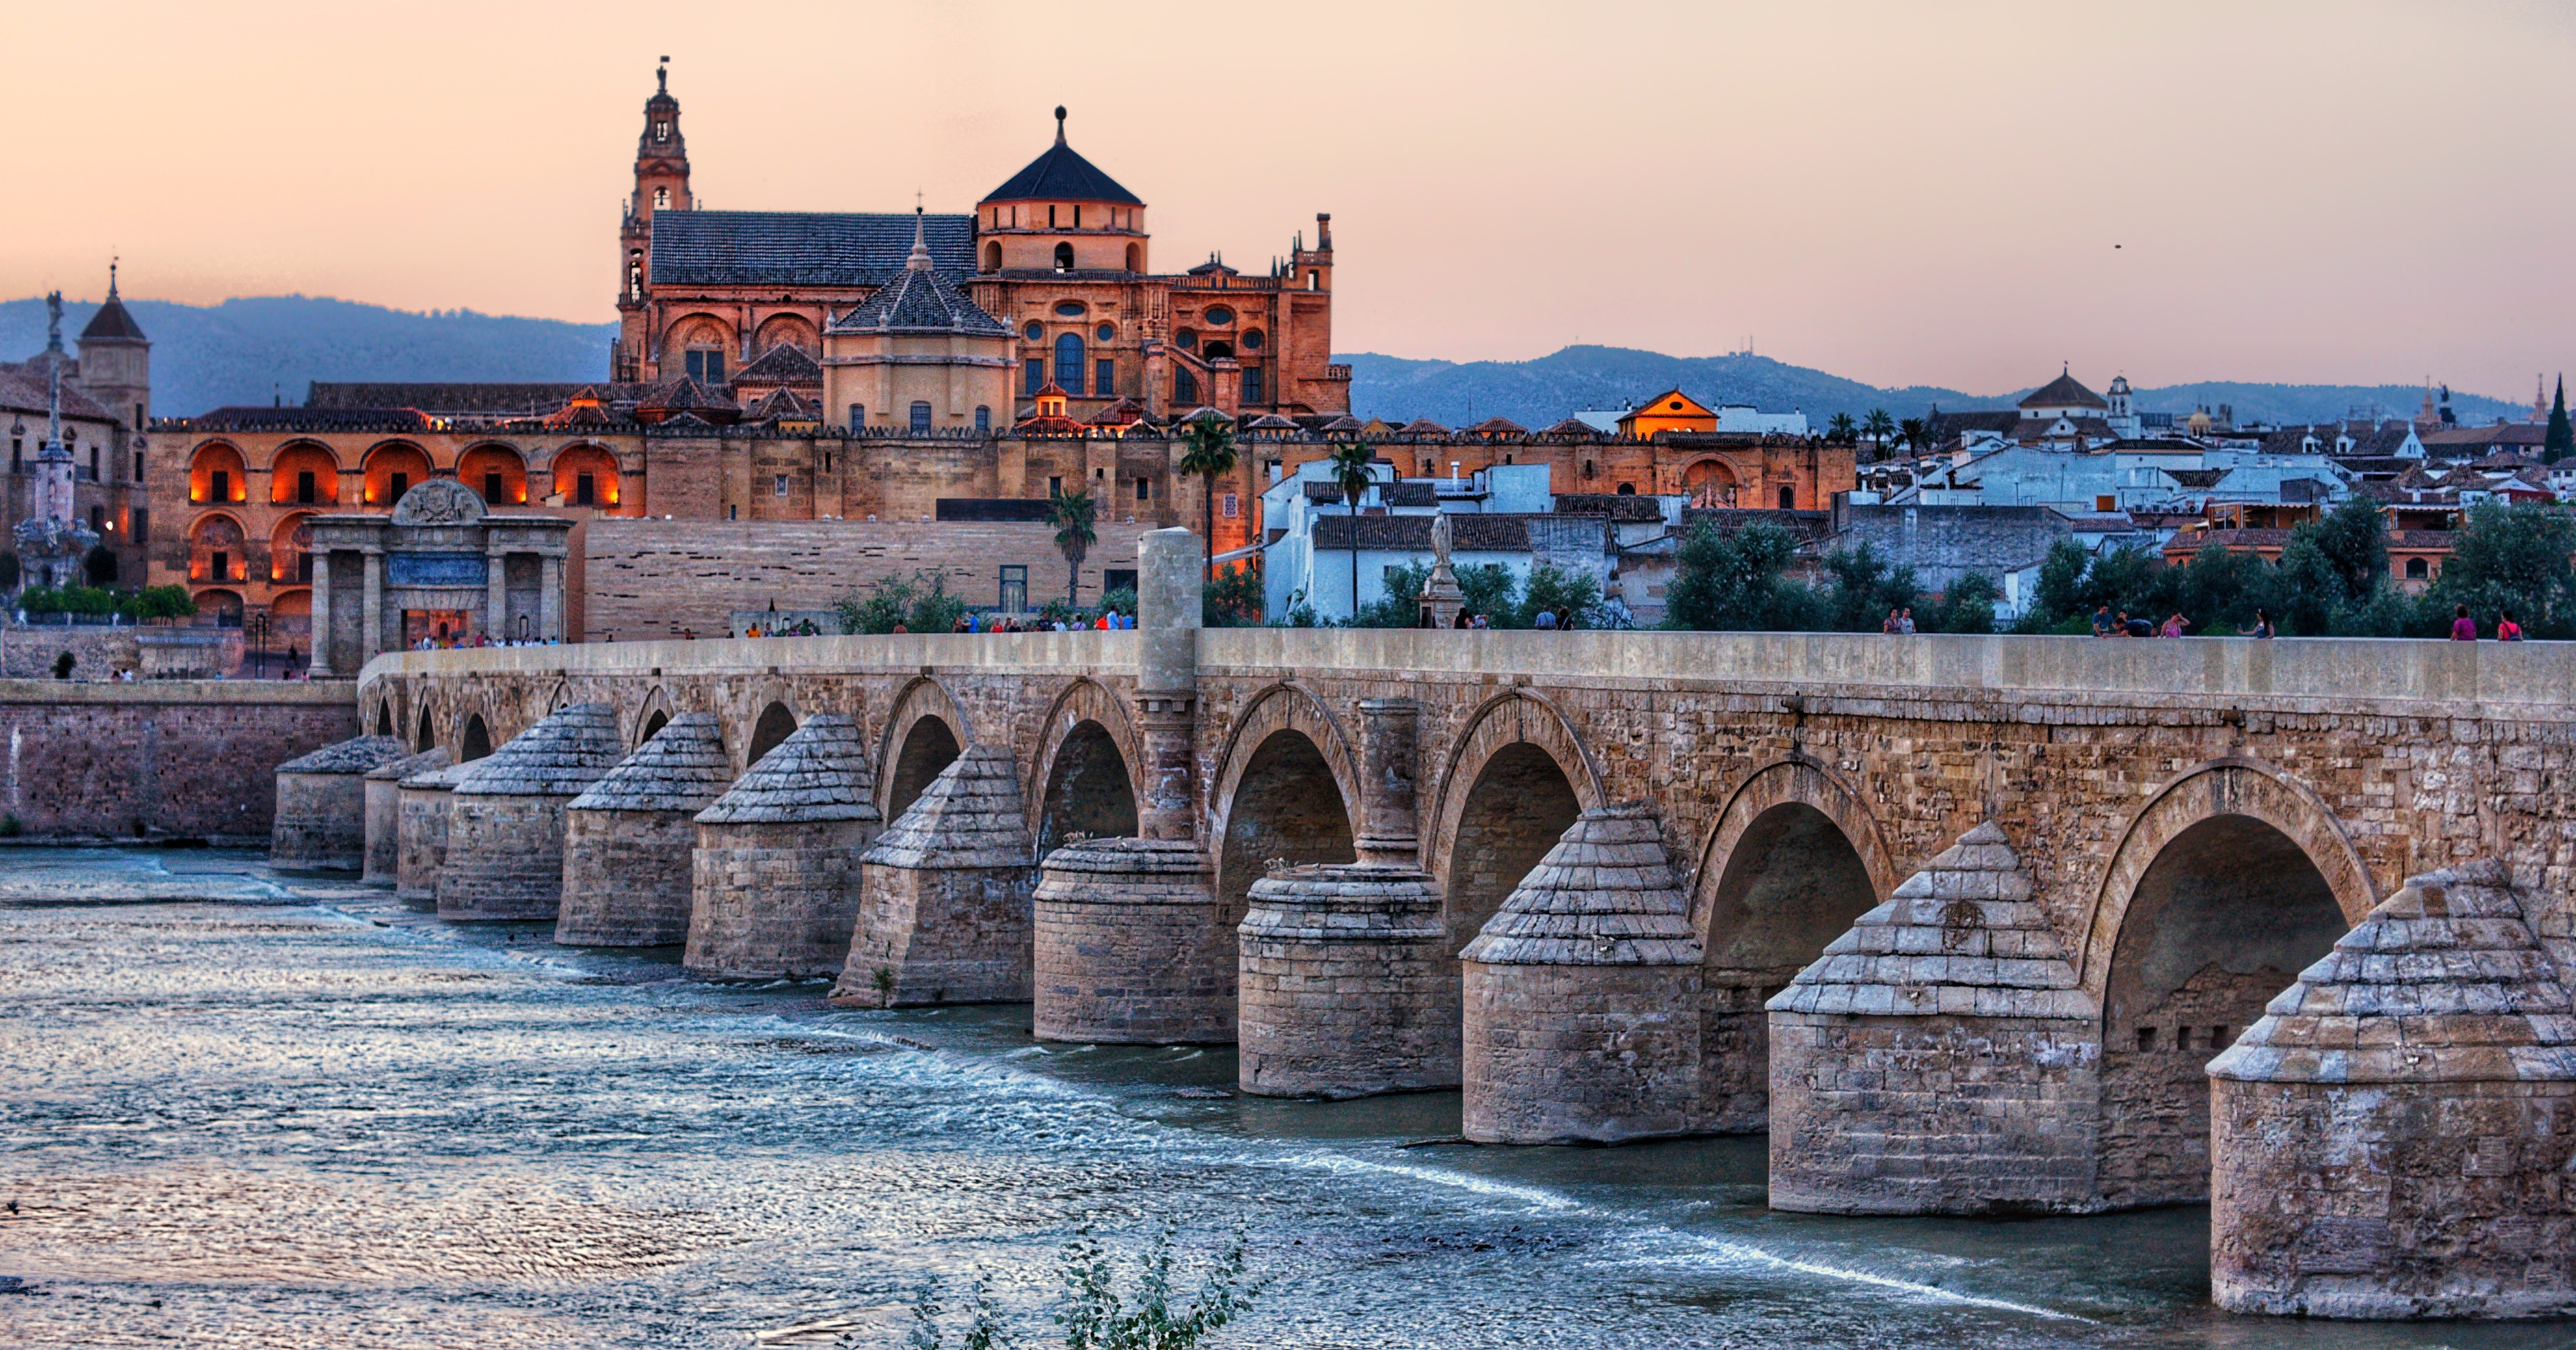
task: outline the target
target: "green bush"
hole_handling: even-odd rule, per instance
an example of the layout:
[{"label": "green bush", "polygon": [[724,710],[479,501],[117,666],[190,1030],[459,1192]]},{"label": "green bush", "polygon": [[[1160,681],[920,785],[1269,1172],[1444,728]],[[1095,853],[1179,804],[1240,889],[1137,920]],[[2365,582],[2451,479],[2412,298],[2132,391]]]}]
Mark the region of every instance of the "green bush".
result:
[{"label": "green bush", "polygon": [[[1050,1321],[1061,1330],[1065,1350],[1195,1350],[1250,1309],[1267,1281],[1248,1278],[1244,1232],[1239,1226],[1229,1246],[1208,1262],[1195,1293],[1184,1306],[1176,1301],[1174,1244],[1177,1227],[1168,1222],[1154,1232],[1128,1290],[1122,1291],[1121,1271],[1086,1222],[1065,1246],[1058,1265],[1063,1293]],[[969,1286],[962,1350],[999,1350],[1012,1344],[985,1277],[978,1275]],[[911,1308],[913,1325],[904,1343],[908,1350],[944,1350],[946,1343],[938,1280],[922,1285]],[[862,1343],[854,1332],[840,1338],[839,1344],[854,1346]]]}]

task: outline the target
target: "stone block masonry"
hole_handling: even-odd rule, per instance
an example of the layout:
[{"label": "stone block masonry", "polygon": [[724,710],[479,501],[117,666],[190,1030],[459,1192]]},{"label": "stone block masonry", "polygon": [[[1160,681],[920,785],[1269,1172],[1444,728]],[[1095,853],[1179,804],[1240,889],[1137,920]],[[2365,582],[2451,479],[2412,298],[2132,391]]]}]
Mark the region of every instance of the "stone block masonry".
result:
[{"label": "stone block masonry", "polygon": [[348,688],[283,682],[161,681],[129,684],[0,679],[0,815],[14,817],[28,838],[179,837],[237,844],[270,842],[277,794],[272,772],[279,764],[356,735],[360,727]]}]

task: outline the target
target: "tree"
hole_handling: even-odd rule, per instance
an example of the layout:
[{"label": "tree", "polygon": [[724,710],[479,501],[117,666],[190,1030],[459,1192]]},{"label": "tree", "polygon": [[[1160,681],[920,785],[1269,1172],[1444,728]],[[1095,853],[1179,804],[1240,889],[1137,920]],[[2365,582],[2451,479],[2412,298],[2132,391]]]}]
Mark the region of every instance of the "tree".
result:
[{"label": "tree", "polygon": [[1912,453],[1919,455],[1930,449],[1930,435],[1929,424],[1925,418],[1909,418],[1901,421],[1898,426],[1898,435]]},{"label": "tree", "polygon": [[2316,545],[2340,590],[2340,598],[2354,603],[2366,599],[2388,576],[2384,521],[2374,503],[2356,494],[2319,521],[2304,524],[2294,531],[2294,539],[2305,534]]},{"label": "tree", "polygon": [[1518,584],[1508,568],[1498,562],[1454,568],[1460,588],[1464,613],[1488,615],[1489,622],[1500,627],[1514,627],[1520,610],[1514,599]]},{"label": "tree", "polygon": [[1184,432],[1185,451],[1179,465],[1181,473],[1201,477],[1203,486],[1203,538],[1207,541],[1209,580],[1214,578],[1213,512],[1217,479],[1234,471],[1239,460],[1233,427],[1220,415],[1212,410],[1186,424]]},{"label": "tree", "polygon": [[1960,634],[1984,634],[1994,632],[1995,606],[2001,592],[1993,579],[1981,573],[1966,572],[1953,579],[1945,590],[1938,605],[1929,611],[1918,624],[1918,630]]},{"label": "tree", "polygon": [[1247,563],[1231,566],[1220,572],[1216,579],[1204,584],[1202,596],[1202,624],[1207,627],[1236,627],[1259,626],[1263,621],[1266,603],[1263,570],[1256,556]]},{"label": "tree", "polygon": [[1857,424],[1848,412],[1836,412],[1828,422],[1827,439],[1830,443],[1847,445],[1853,443],[1857,435]]},{"label": "tree", "polygon": [[2481,624],[2492,624],[2502,609],[2515,609],[2530,636],[2567,637],[2576,625],[2576,527],[2576,518],[2553,506],[2536,503],[2499,504],[2490,502],[2471,507],[2432,597],[2440,610],[2465,602]]},{"label": "tree", "polygon": [[1705,520],[1692,531],[1677,551],[1675,576],[1667,595],[1667,627],[1687,629],[1745,631],[1798,631],[1811,627],[1816,599],[1803,587],[1786,581],[1782,575],[1795,554],[1795,540],[1786,530],[1765,523],[1726,536]]},{"label": "tree", "polygon": [[2554,464],[2576,451],[2576,426],[2572,426],[2565,399],[2563,373],[2558,379],[2553,407],[2548,421],[2545,441],[2544,462]]},{"label": "tree", "polygon": [[1068,562],[1068,605],[1078,605],[1079,571],[1089,549],[1097,540],[1096,523],[1097,502],[1086,491],[1067,494],[1059,489],[1049,500],[1048,522],[1057,527],[1053,540]]},{"label": "tree", "polygon": [[1356,522],[1360,500],[1373,481],[1372,467],[1375,456],[1374,447],[1365,442],[1353,441],[1341,444],[1333,450],[1329,461],[1336,485],[1343,495],[1353,523],[1351,529],[1351,612],[1356,615],[1359,607],[1358,568],[1359,539]]},{"label": "tree", "polygon": [[1534,627],[1537,614],[1542,610],[1566,609],[1571,614],[1566,626],[1598,626],[1602,589],[1599,579],[1588,572],[1568,572],[1544,563],[1537,563],[1531,569],[1522,602],[1518,609],[1519,627]]},{"label": "tree", "polygon": [[1873,408],[1863,419],[1861,426],[1863,433],[1872,440],[1874,446],[1882,455],[1886,442],[1897,430],[1897,423],[1884,408]]},{"label": "tree", "polygon": [[2045,632],[2068,619],[2086,616],[2081,587],[2090,559],[2083,547],[2070,538],[2060,538],[2052,543],[2040,566],[2030,614],[2026,619],[2031,631]]}]

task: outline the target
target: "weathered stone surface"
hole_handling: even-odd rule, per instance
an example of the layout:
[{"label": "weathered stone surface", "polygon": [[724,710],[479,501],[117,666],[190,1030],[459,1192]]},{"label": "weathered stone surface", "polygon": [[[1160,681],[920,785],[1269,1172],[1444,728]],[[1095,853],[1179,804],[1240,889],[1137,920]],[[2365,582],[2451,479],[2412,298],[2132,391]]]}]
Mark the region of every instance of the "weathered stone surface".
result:
[{"label": "weathered stone surface", "polygon": [[624,757],[612,707],[591,701],[565,706],[467,767],[450,794],[450,822],[445,859],[437,884],[438,915],[451,920],[534,920],[555,918],[561,897],[566,806]]},{"label": "weathered stone surface", "polygon": [[444,867],[451,812],[451,796],[454,785],[472,766],[459,764],[407,776],[398,783],[399,840],[396,897],[406,901],[434,904],[439,876]]},{"label": "weathered stone surface", "polygon": [[695,818],[697,840],[692,861],[692,906],[683,964],[695,973],[726,978],[808,978],[837,976],[846,962],[859,907],[860,857],[878,831],[881,821],[873,802],[874,783],[852,718],[837,714],[814,714]]},{"label": "weathered stone surface", "polygon": [[1971,830],[1869,912],[1769,1002],[1771,1186],[1772,1207],[1796,1211],[1885,1214],[2086,1211],[2100,1208],[2094,1174],[2099,1016],[2001,828],[1990,820]]},{"label": "weathered stone surface", "polygon": [[362,880],[368,884],[396,885],[400,863],[400,781],[412,775],[447,767],[452,761],[446,749],[436,747],[386,763],[364,774],[365,832],[365,856]]},{"label": "weathered stone surface", "polygon": [[694,816],[719,799],[732,780],[718,719],[711,713],[682,713],[567,805],[563,884],[555,941],[565,945],[644,946],[677,944],[685,940],[693,901]]},{"label": "weathered stone surface", "polygon": [[1692,1131],[1700,1050],[1696,1007],[1703,949],[1690,927],[1687,901],[1669,862],[1653,809],[1641,802],[1584,811],[1463,952],[1463,1133],[1477,1142],[1617,1141]]},{"label": "weathered stone surface", "polygon": [[2561,973],[2535,939],[2502,867],[2485,861],[2414,877],[2273,1001],[2264,1017],[2207,1067],[2213,1082],[2212,1276],[2215,1300],[2232,1311],[2354,1318],[2556,1316],[2576,1311],[2576,1014]]},{"label": "weathered stone surface", "polygon": [[1163,1044],[1226,1043],[1236,1039],[1233,934],[1220,922],[1207,858],[1198,843],[1185,840],[1119,838],[1078,841],[1058,848],[1044,860],[1034,898],[1034,1032],[1039,1039],[1076,1042]]},{"label": "weathered stone surface", "polygon": [[938,775],[862,857],[861,908],[849,955],[834,996],[840,1001],[889,1005],[1022,1001],[1032,997],[1034,852],[1011,754],[1001,747],[970,745]]},{"label": "weathered stone surface", "polygon": [[406,755],[405,746],[390,736],[361,736],[329,745],[281,765],[275,770],[276,804],[272,828],[271,865],[279,868],[359,870],[366,859],[366,805],[363,776],[369,771]]},{"label": "weathered stone surface", "polygon": [[1455,1086],[1459,1077],[1459,970],[1448,943],[1441,901],[1428,875],[1413,867],[1325,863],[1274,873],[1253,884],[1246,916],[1239,928],[1239,1084],[1255,1095],[1340,1098]]}]

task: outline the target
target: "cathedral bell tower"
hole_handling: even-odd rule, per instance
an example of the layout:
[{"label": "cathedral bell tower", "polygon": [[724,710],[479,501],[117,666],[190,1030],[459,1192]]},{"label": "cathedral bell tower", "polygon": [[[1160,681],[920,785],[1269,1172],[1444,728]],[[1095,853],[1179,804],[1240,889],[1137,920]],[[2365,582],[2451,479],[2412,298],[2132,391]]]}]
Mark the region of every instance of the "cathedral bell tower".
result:
[{"label": "cathedral bell tower", "polygon": [[679,125],[679,104],[667,89],[667,55],[657,69],[657,90],[644,105],[644,121],[634,165],[635,189],[626,208],[620,232],[619,283],[620,338],[612,363],[611,379],[631,382],[642,378],[642,355],[649,339],[646,299],[650,282],[651,227],[654,215],[661,211],[692,209],[685,141]]}]

